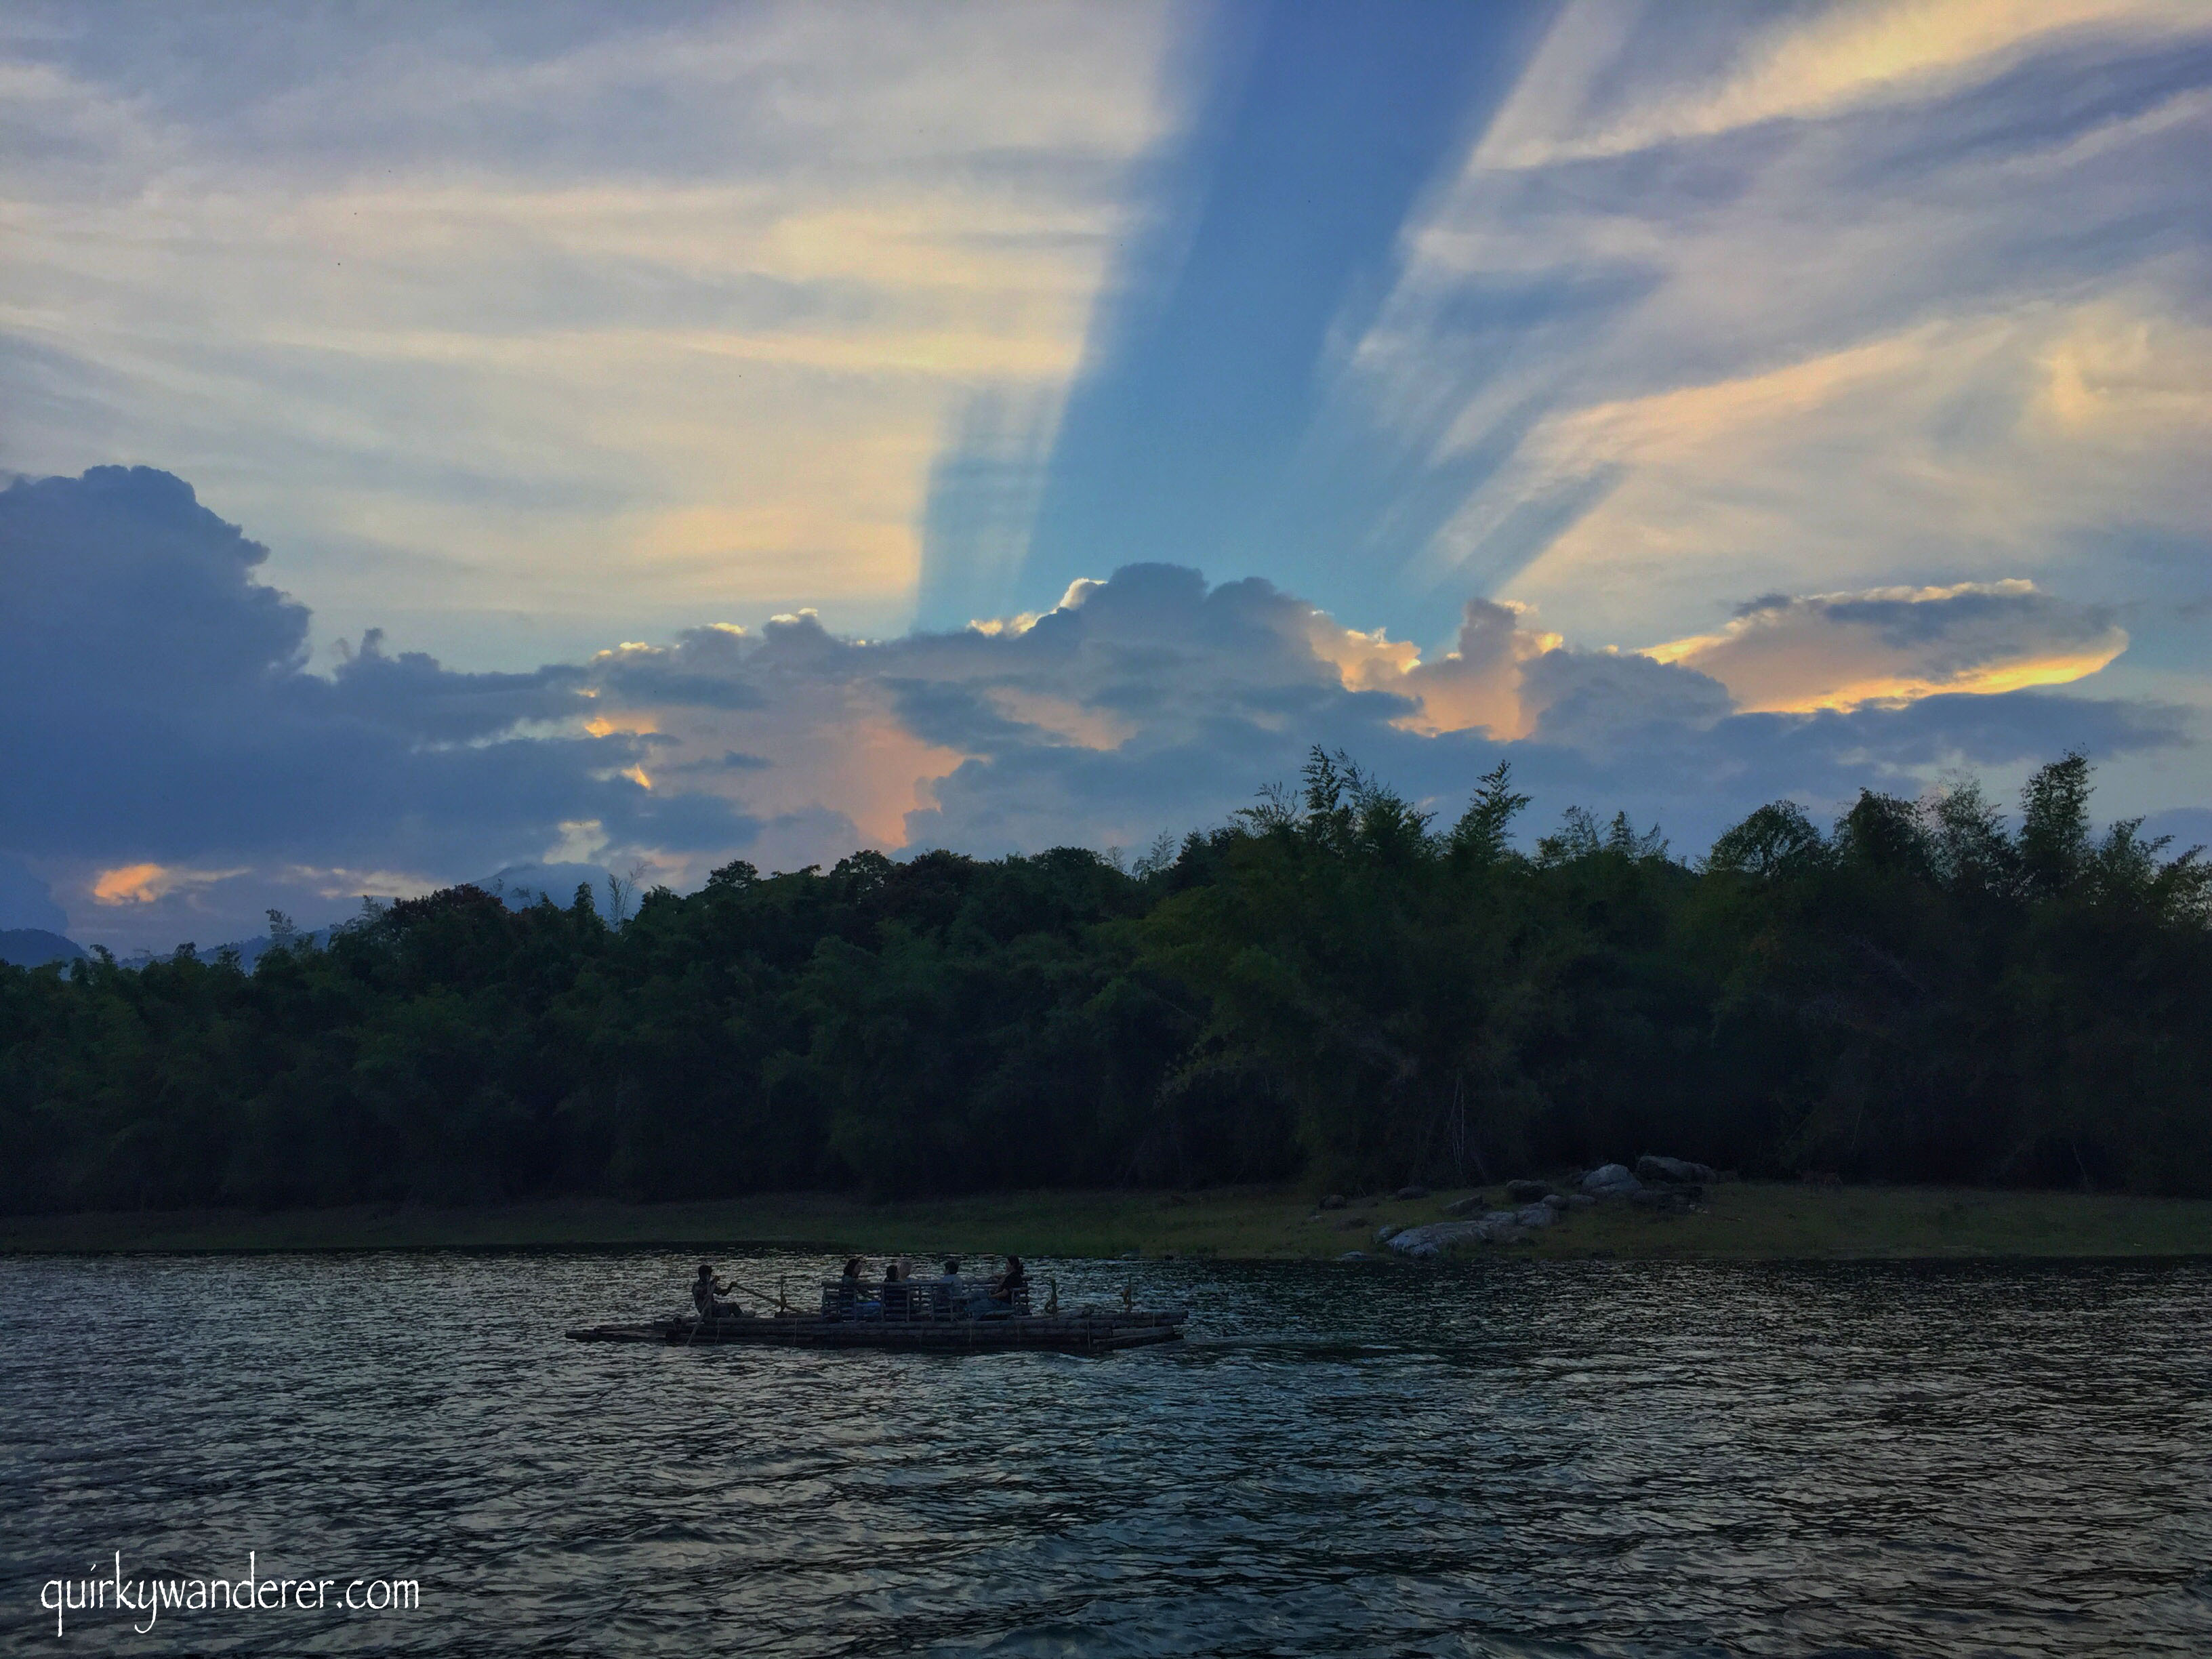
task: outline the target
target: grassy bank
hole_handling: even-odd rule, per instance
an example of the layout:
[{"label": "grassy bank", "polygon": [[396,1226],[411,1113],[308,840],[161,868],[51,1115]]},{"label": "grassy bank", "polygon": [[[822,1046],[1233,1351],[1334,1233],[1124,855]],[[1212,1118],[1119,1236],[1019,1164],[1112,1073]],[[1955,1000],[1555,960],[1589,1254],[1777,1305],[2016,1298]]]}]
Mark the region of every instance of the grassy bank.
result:
[{"label": "grassy bank", "polygon": [[[378,1206],[267,1213],[221,1211],[0,1218],[0,1251],[255,1250],[665,1245],[711,1249],[781,1243],[860,1250],[1003,1252],[1060,1257],[1173,1255],[1231,1259],[1330,1259],[1354,1248],[1373,1251],[1376,1229],[1436,1220],[1455,1192],[1412,1201],[1363,1200],[1343,1211],[1315,1212],[1306,1191],[1246,1188],[1195,1193],[1032,1193],[874,1205],[834,1194],[770,1194],[720,1202],[638,1206],[575,1200],[451,1210]],[[1783,1258],[2212,1255],[2212,1201],[1929,1188],[1814,1188],[1753,1182],[1712,1187],[1702,1213],[1662,1215],[1613,1204],[1582,1212],[1515,1252],[1546,1257]]]}]

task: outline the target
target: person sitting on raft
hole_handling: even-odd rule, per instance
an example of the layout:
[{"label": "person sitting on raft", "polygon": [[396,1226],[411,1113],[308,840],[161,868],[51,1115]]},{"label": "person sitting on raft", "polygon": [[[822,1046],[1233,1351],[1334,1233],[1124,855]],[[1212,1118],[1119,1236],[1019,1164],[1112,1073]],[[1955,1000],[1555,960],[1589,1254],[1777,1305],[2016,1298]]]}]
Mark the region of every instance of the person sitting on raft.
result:
[{"label": "person sitting on raft", "polygon": [[[863,1257],[848,1257],[843,1267],[834,1304],[840,1316],[880,1318],[884,1311],[882,1301],[868,1291],[867,1264]],[[886,1282],[895,1282],[896,1264],[886,1264]]]},{"label": "person sitting on raft", "polygon": [[976,1291],[962,1276],[959,1259],[948,1257],[944,1260],[941,1273],[932,1286],[933,1304],[939,1317],[974,1313]]},{"label": "person sitting on raft", "polygon": [[891,1319],[902,1319],[908,1316],[911,1293],[905,1284],[911,1277],[911,1264],[904,1258],[886,1258],[878,1311],[881,1316]]},{"label": "person sitting on raft", "polygon": [[1006,1270],[993,1282],[989,1296],[995,1302],[1010,1306],[1013,1304],[1018,1292],[1027,1285],[1025,1268],[1019,1257],[1009,1255],[1006,1259]]},{"label": "person sitting on raft", "polygon": [[692,1287],[692,1296],[701,1320],[708,1322],[717,1318],[738,1316],[742,1311],[736,1304],[719,1301],[716,1297],[737,1288],[734,1283],[724,1283],[717,1278],[710,1264],[701,1263]]}]

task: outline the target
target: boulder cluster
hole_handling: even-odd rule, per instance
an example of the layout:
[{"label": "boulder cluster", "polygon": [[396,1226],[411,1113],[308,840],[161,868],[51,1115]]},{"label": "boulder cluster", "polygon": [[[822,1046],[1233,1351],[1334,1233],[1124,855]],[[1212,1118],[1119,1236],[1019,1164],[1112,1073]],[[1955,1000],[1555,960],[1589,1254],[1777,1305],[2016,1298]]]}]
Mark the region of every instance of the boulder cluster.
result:
[{"label": "boulder cluster", "polygon": [[1455,1246],[1475,1243],[1507,1244],[1526,1241],[1540,1230],[1559,1224],[1576,1210],[1608,1201],[1663,1209],[1689,1209],[1702,1195],[1703,1184],[1717,1177],[1711,1166],[1678,1158],[1648,1155],[1639,1158],[1633,1169],[1616,1162],[1593,1169],[1558,1185],[1540,1180],[1517,1179],[1504,1183],[1510,1207],[1482,1209],[1489,1200],[1480,1194],[1445,1206],[1446,1220],[1407,1228],[1383,1227],[1376,1243],[1412,1259],[1434,1259]]}]

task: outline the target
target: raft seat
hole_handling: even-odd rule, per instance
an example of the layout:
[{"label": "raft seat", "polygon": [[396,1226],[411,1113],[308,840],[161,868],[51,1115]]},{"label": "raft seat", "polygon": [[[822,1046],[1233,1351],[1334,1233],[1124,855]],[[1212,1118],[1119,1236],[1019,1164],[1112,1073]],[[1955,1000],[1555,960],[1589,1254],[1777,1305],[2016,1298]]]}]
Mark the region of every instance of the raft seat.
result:
[{"label": "raft seat", "polygon": [[1030,1315],[1032,1311],[1028,1285],[1018,1286],[1009,1304],[994,1304],[990,1311],[979,1315],[968,1305],[981,1286],[969,1286],[957,1304],[952,1287],[938,1280],[920,1279],[888,1282],[839,1279],[822,1283],[821,1314],[823,1318],[842,1320],[879,1317],[889,1323],[950,1322],[977,1318]]}]

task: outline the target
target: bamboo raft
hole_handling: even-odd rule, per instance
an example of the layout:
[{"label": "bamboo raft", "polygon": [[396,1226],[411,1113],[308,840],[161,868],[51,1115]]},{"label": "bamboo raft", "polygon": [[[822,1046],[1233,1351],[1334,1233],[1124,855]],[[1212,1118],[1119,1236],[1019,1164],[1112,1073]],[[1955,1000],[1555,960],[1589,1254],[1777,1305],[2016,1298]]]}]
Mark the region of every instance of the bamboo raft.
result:
[{"label": "bamboo raft", "polygon": [[1043,1313],[1032,1313],[1025,1288],[1017,1292],[1006,1311],[975,1312],[973,1297],[963,1297],[939,1282],[922,1280],[884,1286],[834,1281],[824,1285],[819,1312],[795,1310],[779,1291],[774,1313],[725,1312],[710,1318],[678,1315],[643,1322],[604,1324],[568,1331],[570,1340],[688,1346],[713,1344],[812,1348],[850,1348],[960,1353],[1032,1350],[1093,1355],[1180,1340],[1188,1310],[1154,1311],[1136,1309],[1126,1293],[1122,1310],[1058,1310],[1056,1294]]}]

